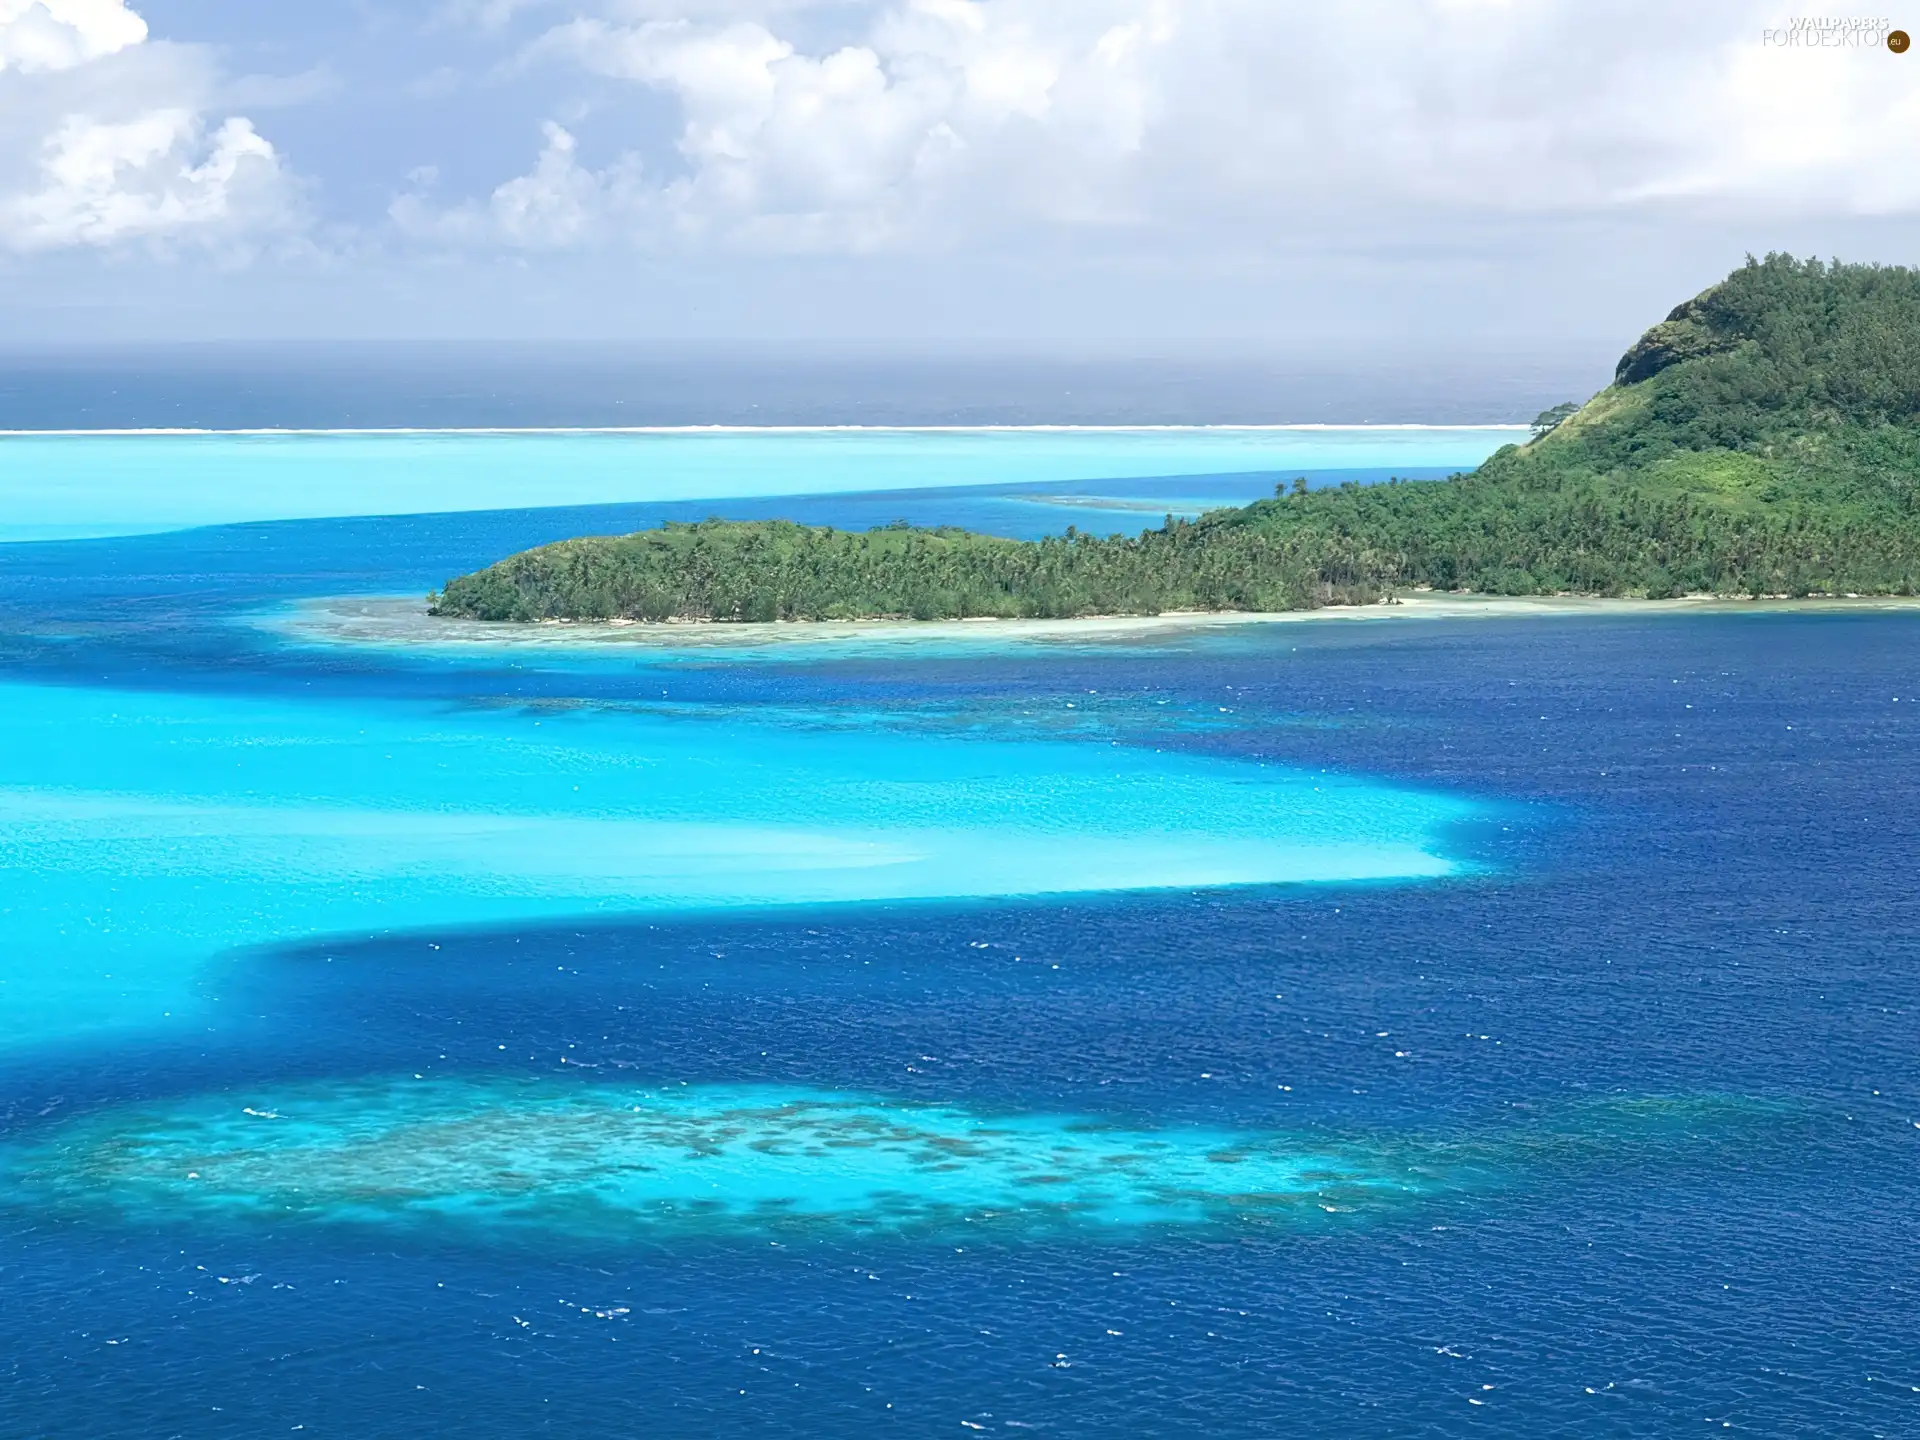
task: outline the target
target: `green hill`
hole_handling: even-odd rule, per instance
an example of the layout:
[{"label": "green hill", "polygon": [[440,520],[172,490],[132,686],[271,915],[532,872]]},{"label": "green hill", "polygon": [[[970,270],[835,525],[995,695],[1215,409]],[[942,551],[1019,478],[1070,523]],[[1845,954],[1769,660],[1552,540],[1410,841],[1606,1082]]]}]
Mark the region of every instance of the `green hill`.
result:
[{"label": "green hill", "polygon": [[1083,536],[1023,542],[959,531],[902,526],[853,533],[780,521],[675,524],[626,536],[571,540],[530,550],[448,583],[431,601],[433,613],[492,620],[572,618],[763,620],[788,619],[1035,617],[1209,609],[1274,610],[1380,599],[1382,562],[1350,552],[1343,540],[1256,525],[1230,532],[1209,520],[1176,523],[1131,539]]},{"label": "green hill", "polygon": [[1532,443],[1504,448],[1469,476],[1288,494],[1125,538],[1068,537],[1031,543],[907,526],[859,534],[776,522],[711,522],[540,547],[453,581],[431,600],[436,613],[487,619],[591,618],[764,620],[789,618],[1053,616],[1197,609],[1284,609],[1369,601],[1410,586],[1504,594],[1912,594],[1920,583],[1920,272],[1903,267],[1831,264],[1770,254],[1675,309],[1621,358],[1614,383],[1566,418],[1549,411]]}]

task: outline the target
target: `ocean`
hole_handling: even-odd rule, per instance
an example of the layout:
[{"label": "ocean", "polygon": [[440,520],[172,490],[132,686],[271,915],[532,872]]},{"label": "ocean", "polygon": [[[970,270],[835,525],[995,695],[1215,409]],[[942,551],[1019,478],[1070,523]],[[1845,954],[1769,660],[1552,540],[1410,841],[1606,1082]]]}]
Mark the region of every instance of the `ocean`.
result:
[{"label": "ocean", "polygon": [[[0,1284],[10,1303],[0,1427],[6,1436],[886,1435],[1905,1435],[1920,1426],[1920,1297],[1908,1273],[1920,1176],[1920,908],[1911,879],[1920,804],[1920,614],[1825,608],[1519,618],[1418,616],[1070,631],[972,626],[808,644],[710,631],[628,642],[450,643],[399,601],[527,543],[708,513],[969,524],[1016,534],[1127,526],[1260,493],[1305,470],[1320,484],[1472,464],[1442,446],[1219,456],[1241,440],[1104,436],[961,453],[930,431],[877,482],[815,483],[865,466],[865,439],[772,441],[694,492],[605,491],[602,449],[463,436],[499,478],[461,489],[452,459],[410,472],[411,438],[83,437],[0,439],[0,494],[43,497],[31,523],[88,535],[0,546]],[[323,483],[342,446],[380,446],[386,476]],[[409,475],[439,510],[365,514]],[[363,602],[402,618],[376,635],[326,619]],[[131,521],[103,476],[161,491]]]},{"label": "ocean", "polygon": [[968,519],[1021,535],[1047,532],[1055,517],[1028,508],[1065,498],[1080,508],[1082,526],[1100,520],[1125,530],[1160,521],[1164,509],[1188,513],[1263,496],[1300,475],[1323,483],[1440,476],[1476,466],[1501,445],[1525,438],[1525,426],[1296,427],[816,428],[479,431],[475,430],[0,433],[0,541],[94,538],[255,521],[518,509],[553,511],[620,503],[654,506],[624,521],[786,512],[794,500],[860,495],[868,508],[829,512],[857,523],[882,504],[904,519],[894,498],[930,488],[947,491],[943,512],[966,500],[1000,502],[964,512]]},{"label": "ocean", "polygon": [[1525,422],[1553,404],[1591,394],[1607,382],[1625,335],[1529,352],[1510,343],[1453,343],[1382,354],[1376,347],[1343,355],[1323,344],[1285,341],[1251,354],[1214,344],[1138,348],[982,345],[973,347],[798,343],[607,345],[513,341],[346,343],[272,341],[0,348],[0,430],[215,429],[467,429],[667,426],[879,426],[1375,424],[1415,421],[1449,425]]}]

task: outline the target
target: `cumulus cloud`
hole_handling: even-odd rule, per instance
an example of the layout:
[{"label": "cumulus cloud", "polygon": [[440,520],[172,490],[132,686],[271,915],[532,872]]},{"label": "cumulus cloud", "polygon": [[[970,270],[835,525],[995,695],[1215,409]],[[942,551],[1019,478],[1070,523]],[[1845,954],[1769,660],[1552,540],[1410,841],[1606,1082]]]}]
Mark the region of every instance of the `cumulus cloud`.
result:
[{"label": "cumulus cloud", "polygon": [[14,197],[5,208],[6,234],[18,249],[39,249],[80,245],[102,246],[135,237],[170,237],[196,231],[245,231],[271,225],[277,218],[281,194],[279,162],[272,146],[243,118],[227,119],[209,136],[199,116],[185,109],[153,110],[126,121],[109,123],[72,115],[45,141],[40,188]]},{"label": "cumulus cloud", "polygon": [[230,247],[290,225],[296,209],[296,187],[274,147],[243,117],[212,118],[211,101],[219,79],[208,53],[195,47],[149,43],[147,23],[121,0],[0,0],[0,245],[18,251],[193,241]]},{"label": "cumulus cloud", "polygon": [[1176,34],[1172,0],[1117,5],[1108,0],[920,0],[877,15],[864,41],[809,54],[759,20],[654,19],[625,25],[587,17],[549,31],[539,48],[600,74],[638,82],[675,97],[685,120],[676,147],[685,171],[661,185],[660,204],[684,233],[747,239],[782,247],[876,248],[916,231],[936,230],[970,188],[994,187],[993,208],[1042,217],[1099,219],[1106,205],[1089,202],[1088,186],[1140,150],[1151,102],[1148,55]]},{"label": "cumulus cloud", "polygon": [[389,209],[392,218],[405,235],[460,244],[500,243],[527,250],[568,248],[604,239],[621,220],[636,218],[645,203],[636,162],[629,158],[596,173],[578,162],[576,137],[551,120],[542,127],[546,142],[532,171],[499,185],[484,205],[470,202],[438,210],[426,190],[439,178],[430,167],[414,177],[421,188],[398,198]]},{"label": "cumulus cloud", "polygon": [[0,68],[29,72],[64,70],[145,42],[149,31],[144,20],[119,0],[0,0]]},{"label": "cumulus cloud", "polygon": [[537,170],[465,212],[469,235],[485,219],[497,237],[519,244],[504,193],[516,185],[539,214],[557,183],[583,208],[532,230],[562,243],[679,236],[774,249],[868,249],[958,243],[973,234],[1036,226],[1193,233],[1248,241],[1376,223],[1415,225],[1453,218],[1617,214],[1663,206],[1736,205],[1776,214],[1920,212],[1920,100],[1909,61],[1880,50],[1769,45],[1766,32],[1785,24],[1768,0],[1630,0],[1600,8],[1574,0],[1044,0],[894,0],[853,8],[770,0],[611,0],[550,28],[530,54],[669,97],[680,115],[671,153],[652,157],[652,185],[565,168],[549,150]]}]

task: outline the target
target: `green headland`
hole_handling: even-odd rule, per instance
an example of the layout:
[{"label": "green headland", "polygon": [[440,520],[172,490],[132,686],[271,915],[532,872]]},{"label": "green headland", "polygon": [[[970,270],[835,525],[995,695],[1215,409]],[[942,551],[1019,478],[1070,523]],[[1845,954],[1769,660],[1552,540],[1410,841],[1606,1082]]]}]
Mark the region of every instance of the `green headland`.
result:
[{"label": "green headland", "polygon": [[540,546],[451,581],[430,599],[434,614],[492,620],[589,619],[762,621],[876,618],[1060,617],[1201,610],[1283,610],[1369,602],[1414,588],[1506,595],[1910,595],[1920,586],[1920,270],[1767,256],[1677,307],[1627,350],[1612,384],[1586,403],[1543,413],[1529,443],[1504,447],[1471,475],[1315,490],[1281,487],[1273,498],[1124,537],[1076,534],[1033,542],[906,525],[858,533],[782,522],[704,522]]}]

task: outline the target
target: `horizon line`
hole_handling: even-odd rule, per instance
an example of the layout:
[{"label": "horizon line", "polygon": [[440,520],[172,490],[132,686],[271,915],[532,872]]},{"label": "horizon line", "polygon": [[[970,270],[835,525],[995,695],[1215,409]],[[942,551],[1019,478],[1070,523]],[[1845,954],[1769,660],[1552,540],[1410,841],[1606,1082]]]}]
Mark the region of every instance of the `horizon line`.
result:
[{"label": "horizon line", "polygon": [[0,429],[0,438],[299,436],[506,435],[631,435],[912,433],[1171,433],[1216,432],[1258,433],[1352,431],[1528,431],[1533,427],[1523,422],[1445,424],[1429,422],[1292,422],[1268,424],[1177,424],[793,425],[577,426],[526,427],[504,426],[441,427],[423,426],[367,427],[71,427],[36,429]]}]

